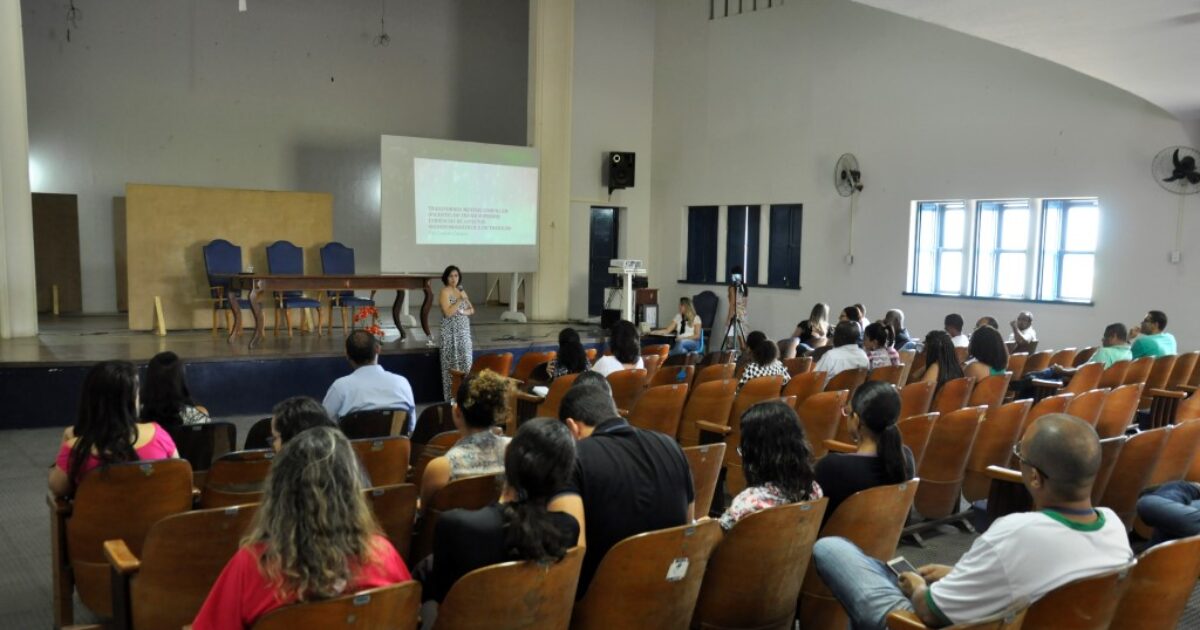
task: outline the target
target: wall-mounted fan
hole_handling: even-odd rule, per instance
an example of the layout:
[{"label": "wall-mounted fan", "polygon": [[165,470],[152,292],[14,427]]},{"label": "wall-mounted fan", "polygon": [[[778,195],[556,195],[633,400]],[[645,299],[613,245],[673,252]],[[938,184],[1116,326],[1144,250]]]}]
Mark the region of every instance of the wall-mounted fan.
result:
[{"label": "wall-mounted fan", "polygon": [[1200,151],[1194,148],[1182,146],[1176,146],[1164,149],[1157,154],[1152,163],[1152,175],[1157,183],[1166,190],[1175,194],[1184,195],[1194,194],[1200,192]]},{"label": "wall-mounted fan", "polygon": [[853,154],[845,153],[838,160],[835,167],[835,186],[840,196],[847,197],[863,190],[862,175],[857,159]]}]

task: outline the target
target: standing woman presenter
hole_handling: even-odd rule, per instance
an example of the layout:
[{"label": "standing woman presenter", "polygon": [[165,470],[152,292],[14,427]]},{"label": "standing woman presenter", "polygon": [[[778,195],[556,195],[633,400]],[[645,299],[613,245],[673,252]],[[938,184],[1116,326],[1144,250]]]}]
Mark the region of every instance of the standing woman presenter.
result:
[{"label": "standing woman presenter", "polygon": [[443,270],[442,279],[444,286],[439,295],[439,303],[443,316],[441,327],[441,344],[440,355],[444,400],[452,400],[450,370],[458,370],[465,373],[470,371],[472,363],[472,343],[469,317],[476,312],[465,291],[460,287],[461,273],[458,267],[452,265]]}]

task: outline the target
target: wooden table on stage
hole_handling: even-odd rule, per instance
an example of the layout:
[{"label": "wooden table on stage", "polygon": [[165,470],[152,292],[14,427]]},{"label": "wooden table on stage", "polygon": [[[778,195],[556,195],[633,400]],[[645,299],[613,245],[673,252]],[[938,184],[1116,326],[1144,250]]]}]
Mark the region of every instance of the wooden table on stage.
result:
[{"label": "wooden table on stage", "polygon": [[[436,276],[387,274],[373,275],[294,275],[239,274],[229,276],[232,291],[249,291],[248,297],[255,320],[255,331],[249,343],[251,348],[260,343],[264,335],[264,320],[259,299],[266,292],[299,291],[377,290],[398,290],[392,308],[392,315],[402,341],[406,335],[400,321],[400,309],[403,299],[402,289],[423,289],[425,299],[421,308],[421,325],[426,335],[431,336],[428,317],[433,304],[431,282]],[[232,343],[237,332],[242,329],[242,313],[237,298],[229,301],[235,319],[228,341]]]}]

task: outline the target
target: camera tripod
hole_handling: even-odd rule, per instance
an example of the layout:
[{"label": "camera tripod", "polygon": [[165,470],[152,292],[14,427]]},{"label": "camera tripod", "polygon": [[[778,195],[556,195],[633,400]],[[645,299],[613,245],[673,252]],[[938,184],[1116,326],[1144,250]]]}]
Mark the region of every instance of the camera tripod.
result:
[{"label": "camera tripod", "polygon": [[732,351],[736,353],[743,351],[746,347],[746,341],[741,318],[735,316],[729,323],[726,330],[720,350],[722,352]]}]

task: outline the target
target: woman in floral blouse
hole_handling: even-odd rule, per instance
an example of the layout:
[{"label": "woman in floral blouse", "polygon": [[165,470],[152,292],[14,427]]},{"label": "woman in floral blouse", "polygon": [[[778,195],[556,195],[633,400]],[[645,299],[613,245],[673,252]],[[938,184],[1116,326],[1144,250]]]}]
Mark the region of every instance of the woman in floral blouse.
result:
[{"label": "woman in floral blouse", "polygon": [[761,510],[800,501],[816,500],[822,497],[822,491],[816,481],[810,448],[802,426],[793,408],[779,400],[758,403],[746,411],[741,420],[742,428],[741,445],[738,450],[741,457],[748,487],[737,495],[720,519],[721,526],[726,530],[731,529],[739,519]]},{"label": "woman in floral blouse", "polygon": [[746,366],[739,383],[739,388],[751,379],[759,377],[781,375],[785,385],[791,379],[787,369],[778,359],[778,348],[776,343],[769,339],[764,339],[754,344],[751,349],[751,360]]}]

